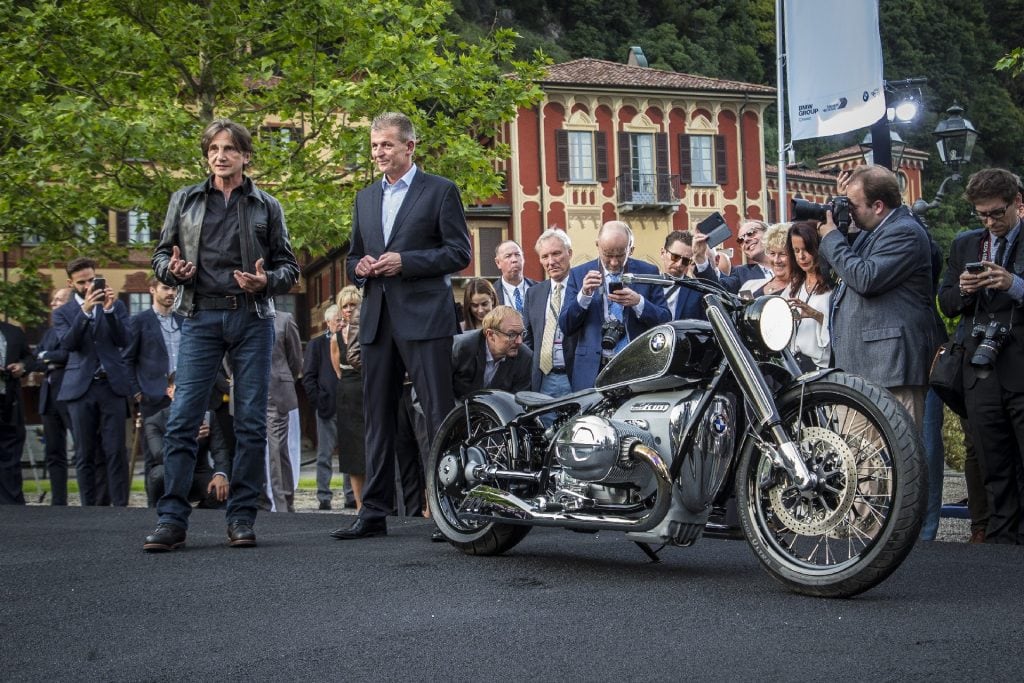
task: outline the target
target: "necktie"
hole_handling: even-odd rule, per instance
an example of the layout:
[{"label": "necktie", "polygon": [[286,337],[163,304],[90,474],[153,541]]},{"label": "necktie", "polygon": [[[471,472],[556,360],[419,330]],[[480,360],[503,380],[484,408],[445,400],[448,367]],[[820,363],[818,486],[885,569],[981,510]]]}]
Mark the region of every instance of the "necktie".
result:
[{"label": "necktie", "polygon": [[549,374],[553,367],[553,353],[558,317],[562,303],[561,283],[553,283],[552,288],[551,301],[546,314],[545,326],[540,351],[539,368],[543,374]]},{"label": "necktie", "polygon": [[[624,323],[624,311],[622,305],[607,299],[609,315]],[[628,334],[624,333],[619,341],[616,345],[613,351],[613,355],[618,353],[625,346],[628,341]],[[621,276],[618,274],[608,275],[608,282],[621,282]]]},{"label": "necktie", "polygon": [[514,307],[519,313],[523,313],[523,302],[522,297],[520,291],[518,287],[514,288]]},{"label": "necktie", "polygon": [[1001,236],[997,238],[996,243],[995,255],[993,259],[994,263],[1002,267],[1005,254],[1006,243],[1007,241],[1005,236]]}]

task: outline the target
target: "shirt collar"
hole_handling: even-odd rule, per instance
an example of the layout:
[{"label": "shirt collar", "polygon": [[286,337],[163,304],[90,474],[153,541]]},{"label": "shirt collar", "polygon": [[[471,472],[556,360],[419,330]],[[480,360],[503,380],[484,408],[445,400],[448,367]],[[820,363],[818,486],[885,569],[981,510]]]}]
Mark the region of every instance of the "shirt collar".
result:
[{"label": "shirt collar", "polygon": [[392,188],[400,187],[403,182],[405,183],[405,188],[409,187],[417,171],[417,167],[415,163],[410,166],[410,168],[399,180],[394,183],[389,183],[386,174],[382,178],[382,188],[385,192]]}]

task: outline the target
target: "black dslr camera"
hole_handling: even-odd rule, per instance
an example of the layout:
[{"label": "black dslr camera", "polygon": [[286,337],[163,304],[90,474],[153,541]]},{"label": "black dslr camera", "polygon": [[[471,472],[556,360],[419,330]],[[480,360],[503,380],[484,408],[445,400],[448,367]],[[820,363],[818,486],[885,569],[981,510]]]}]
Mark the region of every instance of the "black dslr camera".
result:
[{"label": "black dslr camera", "polygon": [[603,350],[613,350],[625,335],[626,331],[624,323],[615,318],[608,318],[603,324],[601,330],[601,345]]},{"label": "black dslr camera", "polygon": [[969,361],[979,379],[986,379],[991,373],[999,353],[1008,337],[1008,327],[999,321],[993,320],[986,324],[976,324],[972,330],[972,337],[977,338],[981,336],[982,340]]},{"label": "black dslr camera", "polygon": [[838,196],[831,199],[828,203],[820,204],[797,198],[791,199],[791,212],[794,220],[812,220],[820,222],[826,222],[826,211],[831,211],[834,222],[842,234],[847,234],[851,221],[850,204],[848,198],[844,196]]}]

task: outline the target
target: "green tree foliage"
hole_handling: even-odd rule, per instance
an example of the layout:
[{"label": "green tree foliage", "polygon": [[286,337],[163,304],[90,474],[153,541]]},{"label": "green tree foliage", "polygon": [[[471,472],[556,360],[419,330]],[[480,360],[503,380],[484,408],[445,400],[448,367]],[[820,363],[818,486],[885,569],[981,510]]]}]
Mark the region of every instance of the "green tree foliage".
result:
[{"label": "green tree foliage", "polygon": [[[79,250],[111,261],[125,255],[108,241],[104,212],[108,209],[149,211],[157,228],[171,191],[205,176],[197,139],[204,126],[215,117],[232,117],[256,132],[268,121],[299,122],[305,133],[260,131],[251,175],[283,201],[294,244],[318,254],[347,240],[353,194],[373,177],[365,122],[383,110],[407,111],[419,128],[418,158],[426,169],[454,179],[467,202],[493,195],[501,186],[494,162],[509,155],[507,146],[494,142],[502,125],[538,97],[538,61],[515,59],[515,32],[506,28],[479,31],[470,44],[446,27],[452,6],[443,0],[407,2],[324,0],[247,2],[240,0],[0,0],[0,156],[0,247],[8,251],[32,237],[44,242],[22,264],[27,272]],[[0,308],[10,312],[20,288],[0,288]]]}]

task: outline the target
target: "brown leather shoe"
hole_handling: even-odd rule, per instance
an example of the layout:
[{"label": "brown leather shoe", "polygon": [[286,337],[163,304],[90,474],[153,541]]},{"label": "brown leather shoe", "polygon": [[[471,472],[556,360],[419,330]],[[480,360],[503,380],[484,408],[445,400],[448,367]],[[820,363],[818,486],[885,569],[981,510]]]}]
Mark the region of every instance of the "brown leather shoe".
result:
[{"label": "brown leather shoe", "polygon": [[969,541],[969,543],[974,544],[979,544],[984,543],[986,538],[986,534],[985,529],[976,529],[972,531]]}]

